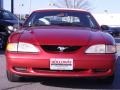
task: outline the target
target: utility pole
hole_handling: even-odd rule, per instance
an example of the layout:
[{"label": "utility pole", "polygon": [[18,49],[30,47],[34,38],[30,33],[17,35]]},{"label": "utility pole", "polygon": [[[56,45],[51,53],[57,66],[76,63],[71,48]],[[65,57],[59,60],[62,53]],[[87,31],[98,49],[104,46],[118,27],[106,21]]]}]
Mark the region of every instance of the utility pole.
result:
[{"label": "utility pole", "polygon": [[0,0],[0,9],[3,9],[3,0]]},{"label": "utility pole", "polygon": [[74,9],[75,7],[75,0],[74,0],[73,5]]},{"label": "utility pole", "polygon": [[11,0],[11,11],[14,15],[14,0]]}]

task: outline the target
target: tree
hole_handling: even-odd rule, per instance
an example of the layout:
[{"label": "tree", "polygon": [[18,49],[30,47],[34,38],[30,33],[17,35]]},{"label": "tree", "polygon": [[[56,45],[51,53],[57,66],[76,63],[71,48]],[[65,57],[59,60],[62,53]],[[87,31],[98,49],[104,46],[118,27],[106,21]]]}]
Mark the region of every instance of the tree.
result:
[{"label": "tree", "polygon": [[89,0],[52,0],[53,4],[53,6],[60,8],[74,8],[81,9],[90,10],[90,6],[89,8],[90,5],[88,1]]}]

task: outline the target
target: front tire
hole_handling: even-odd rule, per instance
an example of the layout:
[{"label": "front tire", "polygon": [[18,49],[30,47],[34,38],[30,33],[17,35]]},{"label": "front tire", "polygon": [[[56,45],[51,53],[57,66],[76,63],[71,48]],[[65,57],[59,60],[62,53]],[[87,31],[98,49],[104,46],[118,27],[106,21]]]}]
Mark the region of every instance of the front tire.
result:
[{"label": "front tire", "polygon": [[112,76],[110,76],[105,79],[107,83],[112,84],[114,80],[114,76],[115,77],[113,74]]},{"label": "front tire", "polygon": [[7,77],[10,82],[18,82],[22,79],[21,78],[20,76],[13,73],[9,71],[7,71]]}]

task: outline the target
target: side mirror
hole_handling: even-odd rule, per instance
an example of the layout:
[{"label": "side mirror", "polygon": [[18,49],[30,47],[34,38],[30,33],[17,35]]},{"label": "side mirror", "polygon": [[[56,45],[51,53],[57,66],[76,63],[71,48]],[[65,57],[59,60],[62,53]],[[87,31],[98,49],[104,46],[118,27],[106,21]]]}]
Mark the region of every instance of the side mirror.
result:
[{"label": "side mirror", "polygon": [[25,19],[26,19],[31,15],[27,14],[25,15]]},{"label": "side mirror", "polygon": [[109,30],[109,26],[105,25],[101,25],[101,29],[104,30],[102,31]]}]

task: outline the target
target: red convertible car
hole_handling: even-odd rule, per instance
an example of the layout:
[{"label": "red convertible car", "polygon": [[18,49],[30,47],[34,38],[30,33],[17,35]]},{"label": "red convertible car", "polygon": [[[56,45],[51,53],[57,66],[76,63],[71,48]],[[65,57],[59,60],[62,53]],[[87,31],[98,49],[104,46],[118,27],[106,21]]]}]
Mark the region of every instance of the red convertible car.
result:
[{"label": "red convertible car", "polygon": [[96,21],[90,13],[86,11],[74,9],[45,9],[43,10],[38,10],[33,12],[28,18],[21,29],[13,33],[10,36],[8,40],[6,51],[6,66],[7,76],[8,80],[14,82],[18,81],[23,77],[29,76],[50,77],[64,77],[68,78],[72,77],[76,78],[83,77],[91,77],[95,78],[108,80],[110,82],[114,81],[115,65],[117,58],[115,41],[111,35],[103,32],[105,26],[100,27]]}]

